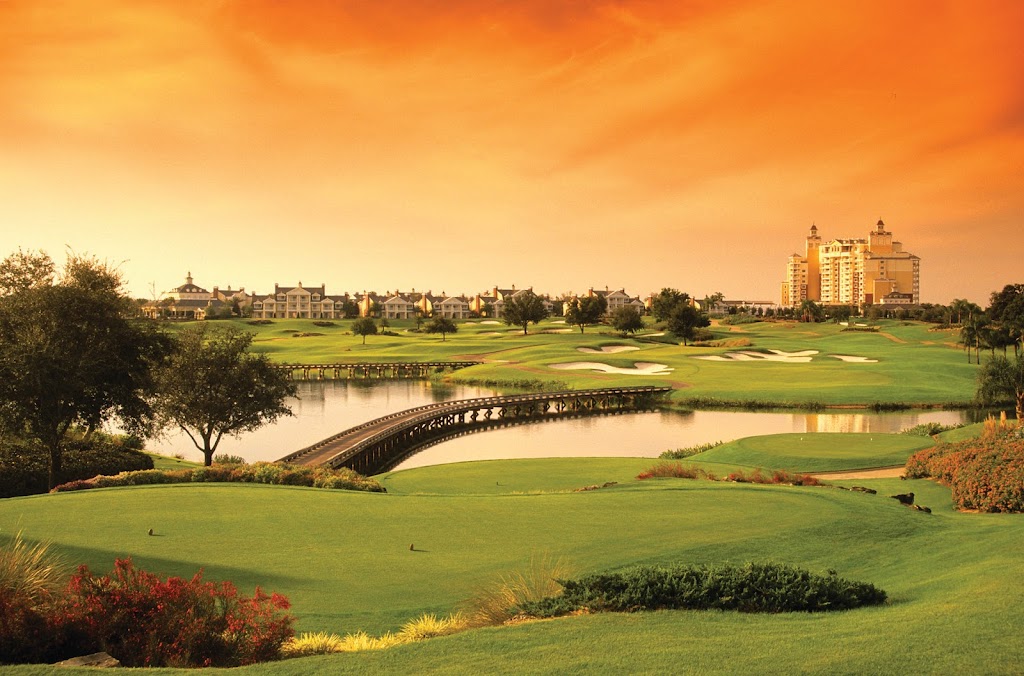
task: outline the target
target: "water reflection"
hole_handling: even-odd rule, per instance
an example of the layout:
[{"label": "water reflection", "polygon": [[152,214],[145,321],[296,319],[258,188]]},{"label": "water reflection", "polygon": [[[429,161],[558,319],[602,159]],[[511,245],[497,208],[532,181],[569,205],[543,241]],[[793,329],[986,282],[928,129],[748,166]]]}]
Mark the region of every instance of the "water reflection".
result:
[{"label": "water reflection", "polygon": [[[420,451],[399,465],[399,469],[470,460],[562,456],[655,456],[665,450],[721,440],[725,441],[752,435],[791,432],[893,432],[924,422],[951,424],[972,421],[967,411],[930,411],[867,413],[800,413],[712,411],[661,411],[622,415],[574,418],[539,424],[502,428],[452,439]],[[249,461],[273,460],[360,423],[401,410],[445,400],[490,396],[495,393],[486,388],[441,384],[423,380],[365,381],[326,380],[298,382],[298,398],[291,402],[294,416],[237,439],[225,438],[216,452],[241,456]],[[148,444],[150,449],[166,454],[183,453],[188,459],[201,460],[201,454],[183,433],[174,434]]]}]

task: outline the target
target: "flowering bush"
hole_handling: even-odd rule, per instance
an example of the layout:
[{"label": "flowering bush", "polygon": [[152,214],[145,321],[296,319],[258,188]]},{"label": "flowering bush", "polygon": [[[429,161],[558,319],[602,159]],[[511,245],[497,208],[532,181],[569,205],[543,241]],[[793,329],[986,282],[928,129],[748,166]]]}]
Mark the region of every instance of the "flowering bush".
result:
[{"label": "flowering bush", "polygon": [[241,482],[380,492],[385,492],[384,487],[374,480],[363,476],[348,468],[306,467],[264,462],[259,462],[247,465],[220,465],[174,470],[144,470],[125,472],[111,476],[102,475],[57,486],[51,492],[59,492],[97,488],[158,484],[200,482]]},{"label": "flowering bush", "polygon": [[1017,438],[1013,430],[1007,429],[1000,433],[987,434],[981,438],[949,444],[943,444],[918,452],[909,458],[906,465],[906,477],[911,478],[932,477],[950,488],[953,501],[961,509],[974,509],[986,512],[1024,512],[1024,439]]},{"label": "flowering bush", "polygon": [[[731,472],[722,480],[731,482],[744,483],[809,486],[817,486],[826,485],[814,477],[807,474],[791,473],[784,470],[774,470],[770,476],[765,475],[762,469],[758,468],[749,473],[739,470]],[[702,479],[712,481],[720,480],[713,474],[695,466],[689,465],[684,465],[680,462],[661,462],[644,471],[637,475],[637,479],[643,480],[653,478],[673,478]]]},{"label": "flowering bush", "polygon": [[83,646],[108,652],[127,666],[155,667],[160,666],[236,666],[279,658],[281,645],[293,635],[293,618],[283,612],[290,607],[287,598],[277,594],[267,595],[257,588],[252,598],[240,597],[231,582],[203,582],[201,571],[190,580],[174,577],[162,580],[156,575],[135,568],[130,558],[117,560],[112,575],[96,576],[83,565],[70,580],[62,607],[52,620],[57,633],[79,636]]}]

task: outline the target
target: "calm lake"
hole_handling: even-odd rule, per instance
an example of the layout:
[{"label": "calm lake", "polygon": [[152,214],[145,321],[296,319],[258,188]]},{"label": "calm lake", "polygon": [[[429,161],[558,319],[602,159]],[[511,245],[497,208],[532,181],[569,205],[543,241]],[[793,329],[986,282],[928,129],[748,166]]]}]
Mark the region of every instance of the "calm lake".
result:
[{"label": "calm lake", "polygon": [[[974,412],[937,410],[889,413],[804,413],[699,411],[691,412],[658,412],[577,418],[497,429],[463,436],[424,449],[403,462],[398,469],[464,461],[508,458],[624,456],[654,457],[666,450],[721,440],[726,441],[753,435],[793,432],[895,432],[926,421],[947,424],[973,421]],[[397,411],[439,401],[495,395],[487,388],[447,385],[418,380],[365,381],[327,380],[297,382],[298,396],[292,403],[293,416],[239,438],[224,438],[216,453],[238,455],[249,461],[273,460],[358,424]],[[165,454],[181,453],[190,460],[202,460],[202,455],[184,434],[176,433],[148,442],[147,448]]]}]

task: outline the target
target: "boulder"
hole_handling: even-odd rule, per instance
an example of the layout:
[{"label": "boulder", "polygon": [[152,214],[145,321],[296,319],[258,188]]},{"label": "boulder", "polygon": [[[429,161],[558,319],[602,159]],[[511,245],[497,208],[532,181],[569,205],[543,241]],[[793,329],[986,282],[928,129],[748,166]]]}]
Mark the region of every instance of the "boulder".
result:
[{"label": "boulder", "polygon": [[115,658],[104,652],[99,652],[92,654],[73,658],[56,663],[54,666],[73,667],[120,667],[121,663]]},{"label": "boulder", "polygon": [[900,494],[889,496],[897,500],[902,504],[907,505],[914,505],[914,492],[904,494]]}]

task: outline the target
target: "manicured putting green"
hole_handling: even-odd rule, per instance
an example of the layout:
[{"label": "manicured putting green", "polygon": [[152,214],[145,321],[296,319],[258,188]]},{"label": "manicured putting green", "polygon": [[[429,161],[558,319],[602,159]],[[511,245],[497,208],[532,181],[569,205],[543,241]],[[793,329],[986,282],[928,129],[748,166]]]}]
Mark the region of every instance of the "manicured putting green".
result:
[{"label": "manicured putting green", "polygon": [[860,433],[796,433],[749,437],[730,442],[692,457],[696,461],[804,472],[826,472],[901,465],[916,451],[933,446],[935,442],[931,438],[902,435]]}]

